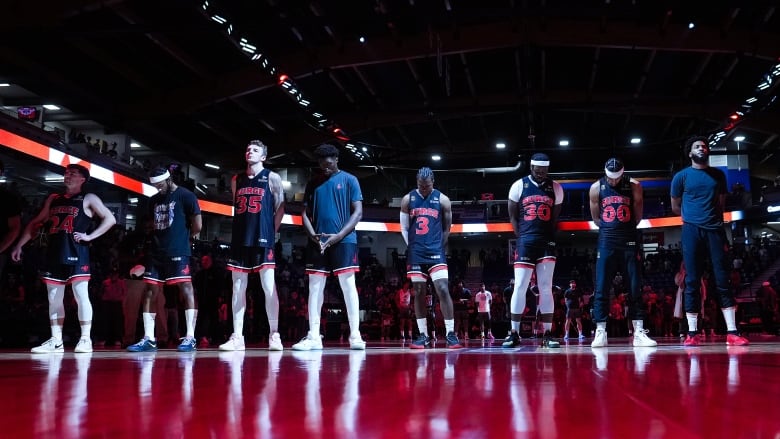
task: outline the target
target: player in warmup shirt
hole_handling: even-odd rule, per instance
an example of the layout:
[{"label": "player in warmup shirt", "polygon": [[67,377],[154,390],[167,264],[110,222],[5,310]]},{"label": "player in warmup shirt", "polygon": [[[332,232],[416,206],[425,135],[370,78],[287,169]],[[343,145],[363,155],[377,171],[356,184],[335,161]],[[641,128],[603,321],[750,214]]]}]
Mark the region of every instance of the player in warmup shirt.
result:
[{"label": "player in warmup shirt", "polygon": [[628,314],[633,326],[633,334],[632,345],[638,347],[649,347],[656,346],[657,342],[649,338],[643,324],[645,313],[642,297],[639,261],[641,257],[641,240],[637,230],[637,226],[643,215],[643,189],[639,182],[625,174],[623,161],[611,157],[605,164],[605,175],[591,185],[589,192],[589,202],[592,219],[599,228],[596,262],[596,281],[594,295],[593,320],[597,326],[591,348],[607,347],[607,321],[609,316],[610,302],[609,293],[613,278],[625,272],[629,279]]},{"label": "player in warmup shirt", "polygon": [[[41,277],[47,289],[51,330],[51,338],[39,346],[32,349],[32,353],[47,353],[64,352],[62,337],[62,328],[65,316],[64,295],[66,285],[71,284],[78,309],[78,316],[81,328],[81,336],[75,348],[76,353],[88,353],[93,351],[90,335],[93,311],[89,298],[88,285],[91,276],[90,271],[89,243],[109,230],[116,222],[115,218],[97,195],[90,193],[84,193],[82,187],[89,177],[89,170],[82,165],[71,164],[66,167],[64,174],[65,192],[50,195],[46,200],[41,210],[25,228],[11,254],[13,261],[20,261],[22,253],[22,248],[32,237],[39,227],[43,226],[48,236],[48,246],[45,264],[41,271]],[[93,217],[101,219],[99,225],[91,231]]]},{"label": "player in warmup shirt", "polygon": [[491,316],[492,294],[491,292],[485,289],[485,285],[483,282],[480,286],[480,290],[475,294],[475,301],[477,305],[478,318],[480,325],[481,338],[485,339],[487,331],[487,336],[490,340],[494,340],[491,329]]},{"label": "player in warmup shirt", "polygon": [[362,193],[356,177],[338,168],[338,148],[329,144],[322,144],[315,151],[321,173],[313,177],[307,184],[304,196],[304,204],[305,210],[302,216],[303,226],[310,240],[307,252],[306,272],[309,286],[309,299],[308,303],[310,331],[301,341],[293,345],[293,349],[302,351],[319,350],[323,348],[320,332],[320,318],[324,297],[326,277],[332,273],[338,277],[338,281],[343,293],[350,330],[349,343],[352,350],[364,350],[366,345],[359,331],[359,302],[354,273],[360,272],[357,250],[357,237],[355,227],[362,217]]},{"label": "player in warmup shirt", "polygon": [[245,350],[243,327],[246,305],[246,288],[249,274],[258,272],[265,295],[265,307],[270,329],[269,342],[269,350],[282,351],[283,347],[278,329],[279,302],[275,282],[275,261],[274,248],[275,238],[284,214],[284,196],[280,174],[263,167],[267,157],[268,147],[259,140],[251,140],[245,151],[247,166],[246,172],[234,176],[231,185],[234,201],[234,213],[232,227],[231,258],[226,266],[232,273],[232,291],[233,333],[228,340],[218,348],[227,351]]},{"label": "player in warmup shirt", "polygon": [[749,345],[748,340],[738,334],[735,315],[736,303],[733,290],[730,286],[729,272],[725,250],[728,244],[723,225],[723,215],[727,190],[725,174],[720,170],[709,166],[709,145],[706,137],[694,136],[686,141],[685,147],[692,165],[676,173],[671,182],[671,204],[673,212],[682,216],[682,254],[686,269],[684,297],[684,304],[688,326],[688,335],[684,341],[685,346],[696,346],[701,343],[697,332],[698,316],[701,306],[701,277],[704,271],[705,258],[710,255],[713,273],[716,283],[716,293],[712,295],[718,299],[727,328],[727,345]]},{"label": "player in warmup shirt", "polygon": [[551,332],[554,310],[553,277],[556,258],[554,237],[564,194],[561,185],[547,176],[550,164],[548,156],[542,153],[537,153],[532,156],[530,163],[530,175],[517,180],[510,188],[508,206],[510,218],[517,240],[514,259],[515,288],[510,305],[511,330],[501,346],[509,348],[516,346],[521,342],[519,333],[522,315],[525,308],[525,293],[535,270],[539,291],[539,302],[540,316],[544,331],[542,346],[553,348],[560,347],[560,343],[552,338]]},{"label": "player in warmup shirt", "polygon": [[153,234],[154,238],[152,247],[144,265],[145,269],[143,279],[149,286],[144,294],[142,318],[143,318],[144,336],[138,343],[128,346],[127,350],[132,352],[157,351],[157,345],[154,328],[156,313],[152,312],[152,306],[158,294],[162,294],[163,285],[177,285],[184,300],[184,308],[186,327],[186,334],[177,348],[180,352],[190,352],[196,350],[196,341],[194,335],[197,314],[190,262],[191,254],[190,239],[197,237],[202,227],[201,213],[197,198],[191,191],[179,186],[174,182],[168,169],[160,167],[150,173],[150,183],[159,191],[150,200],[150,214],[153,218],[154,229]]},{"label": "player in warmup shirt", "polygon": [[425,297],[427,281],[431,280],[438,298],[445,325],[445,337],[447,348],[458,349],[462,347],[455,332],[454,313],[452,298],[449,293],[448,278],[448,269],[445,250],[452,222],[452,212],[450,199],[434,187],[434,173],[429,167],[419,168],[416,178],[417,188],[402,197],[400,211],[400,223],[402,236],[407,244],[407,276],[412,282],[414,290],[414,304],[419,336],[409,345],[413,349],[423,349],[431,345],[432,340],[428,332],[426,316],[427,306]]}]

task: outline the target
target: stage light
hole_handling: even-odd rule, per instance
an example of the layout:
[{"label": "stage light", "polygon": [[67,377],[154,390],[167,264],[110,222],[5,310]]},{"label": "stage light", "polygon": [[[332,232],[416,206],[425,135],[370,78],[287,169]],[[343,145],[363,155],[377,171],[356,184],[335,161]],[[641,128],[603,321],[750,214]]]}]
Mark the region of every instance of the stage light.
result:
[{"label": "stage light", "polygon": [[365,43],[366,39],[362,36],[359,38],[359,42],[361,43]]},{"label": "stage light", "polygon": [[496,145],[495,145],[497,149],[505,149],[506,146],[505,143],[496,143]]},{"label": "stage light", "polygon": [[745,136],[741,135],[739,136],[735,136],[734,139],[737,142],[741,142],[745,140],[746,138]]},{"label": "stage light", "polygon": [[217,165],[216,165],[209,163],[205,163],[204,166],[210,168],[218,170],[221,168]]},{"label": "stage light", "polygon": [[133,142],[131,144],[130,142],[130,147],[133,149],[141,148],[142,147],[139,143]]},{"label": "stage light", "polygon": [[751,104],[757,101],[757,99],[755,97],[751,97],[749,98],[745,101],[746,103]]},{"label": "stage light", "polygon": [[224,18],[218,15],[214,15],[210,18],[214,21],[220,24],[223,24],[227,22],[228,21]]},{"label": "stage light", "polygon": [[733,114],[729,116],[730,119],[735,121],[739,119],[740,117],[740,115],[736,113]]},{"label": "stage light", "polygon": [[435,155],[431,155],[433,156],[431,157],[433,161],[439,161],[441,160],[441,156],[437,154],[433,154]]},{"label": "stage light", "polygon": [[694,29],[695,27],[695,23],[691,22],[689,22],[688,25],[688,29]]},{"label": "stage light", "polygon": [[289,76],[285,74],[281,74],[278,78],[278,82],[280,85],[286,83],[288,83],[289,79]]},{"label": "stage light", "polygon": [[60,107],[56,105],[50,104],[46,104],[42,107],[48,110],[55,111],[60,110]]},{"label": "stage light", "polygon": [[630,141],[631,144],[640,144],[641,142],[641,138],[640,138],[634,137],[636,138],[631,138]]},{"label": "stage light", "polygon": [[9,83],[0,83],[0,87],[10,87],[11,84]]},{"label": "stage light", "polygon": [[569,146],[569,140],[560,140],[559,142],[559,146]]}]

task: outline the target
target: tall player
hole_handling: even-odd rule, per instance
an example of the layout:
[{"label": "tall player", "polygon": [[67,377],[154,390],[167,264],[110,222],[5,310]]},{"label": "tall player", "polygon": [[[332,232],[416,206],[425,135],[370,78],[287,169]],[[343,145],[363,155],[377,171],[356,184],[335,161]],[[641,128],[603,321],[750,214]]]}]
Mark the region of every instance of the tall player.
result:
[{"label": "tall player", "polygon": [[[114,216],[103,203],[99,197],[91,193],[83,193],[82,187],[89,177],[89,171],[85,166],[70,163],[65,169],[64,178],[65,192],[50,195],[46,200],[40,212],[27,225],[12,252],[12,259],[17,262],[21,259],[22,248],[32,237],[37,228],[43,226],[48,238],[47,258],[41,276],[48,294],[50,323],[52,336],[42,344],[32,349],[32,353],[50,353],[63,352],[62,329],[65,315],[64,304],[64,292],[67,284],[71,284],[78,309],[78,316],[81,328],[81,336],[75,348],[76,353],[87,353],[93,351],[90,335],[93,311],[89,298],[88,285],[90,275],[89,242],[104,234],[116,223]],[[100,224],[90,232],[92,220],[96,215],[100,220]]]},{"label": "tall player", "polygon": [[305,191],[305,210],[302,216],[303,226],[310,240],[307,258],[306,272],[308,276],[309,294],[308,302],[310,331],[302,340],[291,347],[296,351],[322,350],[322,340],[320,334],[320,321],[321,309],[324,299],[324,290],[327,276],[332,273],[338,277],[338,281],[343,293],[350,329],[349,343],[351,349],[364,350],[365,344],[359,331],[359,302],[355,278],[355,273],[359,271],[356,226],[362,217],[362,193],[356,177],[338,168],[338,148],[329,144],[321,144],[315,151],[321,173],[313,177],[307,184]]},{"label": "tall player", "polygon": [[539,308],[544,331],[542,347],[558,348],[561,344],[552,338],[551,332],[554,308],[553,287],[553,277],[556,260],[554,235],[563,200],[564,193],[561,185],[548,177],[550,161],[547,155],[538,152],[532,156],[530,163],[530,175],[517,180],[510,188],[508,206],[510,220],[517,239],[514,261],[515,286],[510,304],[511,331],[502,344],[503,347],[514,347],[520,343],[519,333],[522,315],[525,308],[525,294],[532,276],[535,270],[539,292]]},{"label": "tall player", "polygon": [[243,331],[244,316],[246,308],[246,293],[248,274],[258,272],[265,295],[265,307],[270,329],[269,342],[269,350],[276,351],[284,350],[278,330],[279,302],[275,282],[275,260],[274,249],[275,235],[278,231],[284,214],[284,195],[280,175],[264,167],[268,149],[260,140],[251,140],[245,150],[246,172],[235,175],[231,182],[234,204],[234,212],[232,228],[231,258],[226,266],[232,273],[232,303],[234,332],[227,341],[218,348],[227,351],[245,350]]},{"label": "tall player", "polygon": [[429,167],[422,167],[416,175],[417,188],[404,196],[401,202],[400,215],[401,234],[408,246],[407,253],[407,275],[413,284],[415,314],[420,335],[409,345],[413,349],[423,349],[431,344],[431,339],[428,335],[426,312],[426,286],[429,278],[432,282],[439,300],[445,326],[447,349],[457,349],[462,347],[454,330],[454,316],[453,303],[449,293],[448,280],[448,269],[445,251],[452,223],[452,213],[450,199],[434,187],[434,173]]},{"label": "tall player", "polygon": [[633,326],[633,346],[642,347],[656,346],[657,342],[649,338],[643,326],[645,311],[642,305],[642,295],[638,262],[641,254],[637,226],[643,215],[643,189],[638,181],[624,174],[624,163],[616,158],[610,158],[605,164],[605,176],[594,182],[589,191],[589,202],[592,219],[599,228],[596,268],[596,282],[594,294],[593,320],[596,324],[596,330],[591,348],[607,347],[607,335],[606,326],[609,313],[611,280],[616,271],[627,273],[630,285],[630,292],[628,300],[629,317]]}]

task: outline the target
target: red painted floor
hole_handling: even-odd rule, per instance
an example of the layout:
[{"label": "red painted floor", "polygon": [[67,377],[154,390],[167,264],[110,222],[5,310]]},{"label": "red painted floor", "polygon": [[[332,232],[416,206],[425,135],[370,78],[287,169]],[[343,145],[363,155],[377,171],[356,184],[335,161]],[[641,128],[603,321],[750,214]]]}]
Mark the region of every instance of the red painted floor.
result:
[{"label": "red painted floor", "polygon": [[676,339],[663,339],[659,348],[631,348],[626,339],[611,339],[607,350],[592,351],[588,342],[566,344],[560,349],[541,349],[530,339],[514,350],[486,346],[472,340],[466,349],[451,351],[441,348],[413,352],[397,343],[370,343],[367,351],[350,351],[343,345],[326,343],[325,351],[272,353],[258,349],[232,353],[204,350],[185,355],[169,349],[140,355],[117,350],[43,355],[15,352],[0,352],[0,438],[71,438],[98,437],[173,438],[229,437],[352,438],[557,437],[590,438],[778,437],[780,430],[777,399],[780,395],[780,340],[765,338],[747,347],[727,347],[721,338],[697,348],[683,348]]}]

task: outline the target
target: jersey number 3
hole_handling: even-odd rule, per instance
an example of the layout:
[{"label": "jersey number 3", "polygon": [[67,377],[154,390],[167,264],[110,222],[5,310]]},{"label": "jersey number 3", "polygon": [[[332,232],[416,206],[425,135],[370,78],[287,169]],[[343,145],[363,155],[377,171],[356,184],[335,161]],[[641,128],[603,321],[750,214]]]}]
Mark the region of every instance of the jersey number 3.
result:
[{"label": "jersey number 3", "polygon": [[429,218],[420,216],[415,219],[415,235],[426,235],[429,231]]}]

